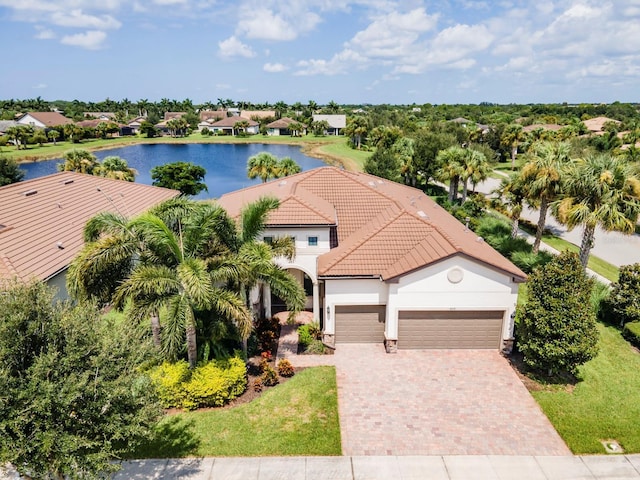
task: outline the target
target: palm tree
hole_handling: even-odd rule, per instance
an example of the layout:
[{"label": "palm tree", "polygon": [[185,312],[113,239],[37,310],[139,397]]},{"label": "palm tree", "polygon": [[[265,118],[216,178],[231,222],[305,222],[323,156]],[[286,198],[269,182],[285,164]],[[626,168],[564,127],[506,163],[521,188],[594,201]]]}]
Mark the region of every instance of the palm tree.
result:
[{"label": "palm tree", "polygon": [[529,160],[522,169],[523,180],[527,185],[529,203],[538,207],[540,211],[533,248],[533,252],[538,252],[545,226],[547,212],[550,204],[562,191],[562,171],[570,161],[571,148],[568,143],[560,142],[538,142],[531,147]]},{"label": "palm tree", "polygon": [[238,134],[241,130],[243,134],[245,134],[247,129],[250,125],[248,120],[244,119],[237,121],[234,125],[234,129],[238,129]]},{"label": "palm tree", "polygon": [[513,173],[507,178],[503,178],[498,188],[494,191],[502,199],[512,223],[511,238],[516,238],[518,233],[519,225],[519,220],[523,207],[523,203],[526,197],[526,185],[522,177],[521,173]]},{"label": "palm tree", "polygon": [[277,167],[278,173],[277,177],[284,177],[296,174],[301,172],[302,170],[299,164],[289,157],[284,157],[278,161]]},{"label": "palm tree", "polygon": [[440,167],[436,172],[436,176],[440,181],[449,181],[449,202],[452,203],[457,199],[457,193],[460,179],[464,172],[464,159],[467,155],[467,151],[461,147],[457,146],[452,146],[438,153],[436,160]]},{"label": "palm tree", "polygon": [[269,179],[278,177],[278,159],[273,155],[267,152],[262,152],[250,157],[248,161],[248,178],[253,179],[259,177],[264,183]]},{"label": "palm tree", "polygon": [[128,166],[127,161],[117,156],[109,156],[104,158],[101,164],[95,169],[94,173],[103,177],[132,182],[135,182],[135,176],[138,172],[134,169]]},{"label": "palm tree", "polygon": [[593,243],[596,225],[607,231],[618,231],[629,234],[633,233],[640,213],[640,180],[635,169],[623,160],[609,154],[589,154],[586,158],[577,160],[568,168],[561,197],[552,204],[552,210],[557,219],[571,229],[579,225],[583,226],[583,235],[580,250],[580,262],[586,268]]},{"label": "palm tree", "polygon": [[348,119],[346,126],[343,132],[350,137],[354,146],[360,150],[364,137],[365,139],[368,132],[368,124],[367,119],[361,116],[355,116]]},{"label": "palm tree", "polygon": [[54,142],[54,146],[57,145],[57,140],[60,136],[60,132],[56,130],[52,129],[47,132],[47,137],[53,141]]},{"label": "palm tree", "polygon": [[65,152],[63,155],[64,163],[57,165],[59,171],[72,171],[87,174],[93,174],[95,169],[99,166],[99,163],[95,156],[88,151],[83,149],[73,149]]},{"label": "palm tree", "polygon": [[505,146],[510,149],[510,153],[512,165],[512,170],[516,169],[515,168],[515,164],[518,148],[519,143],[523,140],[524,136],[523,130],[521,125],[517,124],[509,124],[504,128],[501,138],[501,143]]},{"label": "palm tree", "polygon": [[230,281],[237,282],[240,277],[237,257],[231,252],[235,247],[235,236],[233,223],[223,209],[212,204],[198,203],[180,198],[168,201],[130,221],[114,214],[101,214],[90,221],[85,228],[85,238],[88,242],[69,268],[68,278],[69,291],[75,298],[92,297],[105,301],[111,297],[116,308],[121,308],[127,303],[134,318],[151,318],[155,340],[160,341],[158,315],[163,313],[162,350],[168,357],[174,357],[186,346],[188,360],[191,367],[197,363],[197,337],[198,321],[212,321],[212,316],[217,315],[235,322],[244,340],[251,328],[250,316],[238,293],[223,287]]},{"label": "palm tree", "polygon": [[462,160],[462,173],[459,178],[463,181],[462,204],[466,201],[467,197],[469,180],[471,180],[474,185],[487,178],[489,170],[489,164],[484,153],[474,149],[468,148],[465,155]]}]

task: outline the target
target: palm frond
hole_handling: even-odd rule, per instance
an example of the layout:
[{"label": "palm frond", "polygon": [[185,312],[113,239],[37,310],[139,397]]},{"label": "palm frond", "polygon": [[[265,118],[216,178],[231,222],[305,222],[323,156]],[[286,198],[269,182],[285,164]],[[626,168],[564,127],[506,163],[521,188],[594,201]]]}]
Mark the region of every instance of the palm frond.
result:
[{"label": "palm frond", "polygon": [[128,230],[128,220],[123,216],[117,213],[109,212],[100,212],[87,221],[83,232],[85,243],[96,241],[101,235],[121,235]]},{"label": "palm frond", "polygon": [[279,200],[274,197],[263,197],[244,207],[241,212],[241,230],[240,235],[242,243],[257,239],[260,234],[264,231],[266,221],[269,213],[279,207]]}]

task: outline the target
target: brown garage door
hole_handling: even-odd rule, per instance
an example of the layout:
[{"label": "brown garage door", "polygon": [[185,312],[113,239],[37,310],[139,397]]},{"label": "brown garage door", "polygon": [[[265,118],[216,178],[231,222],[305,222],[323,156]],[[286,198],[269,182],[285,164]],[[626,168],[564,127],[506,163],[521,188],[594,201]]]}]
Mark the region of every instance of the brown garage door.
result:
[{"label": "brown garage door", "polygon": [[373,306],[335,306],[335,321],[336,343],[376,343],[384,341],[385,317],[386,308],[383,304]]},{"label": "brown garage door", "polygon": [[398,349],[498,349],[501,345],[501,335],[504,311],[399,311],[398,338]]}]

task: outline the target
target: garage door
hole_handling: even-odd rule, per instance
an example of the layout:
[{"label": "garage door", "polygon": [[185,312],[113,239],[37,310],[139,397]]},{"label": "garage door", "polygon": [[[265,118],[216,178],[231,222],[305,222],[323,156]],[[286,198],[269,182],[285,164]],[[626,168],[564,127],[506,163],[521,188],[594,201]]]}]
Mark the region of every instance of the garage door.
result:
[{"label": "garage door", "polygon": [[504,312],[500,311],[399,311],[398,349],[499,349],[501,345],[501,335]]},{"label": "garage door", "polygon": [[384,341],[385,317],[386,308],[383,304],[373,306],[335,306],[335,321],[336,343],[380,343]]}]

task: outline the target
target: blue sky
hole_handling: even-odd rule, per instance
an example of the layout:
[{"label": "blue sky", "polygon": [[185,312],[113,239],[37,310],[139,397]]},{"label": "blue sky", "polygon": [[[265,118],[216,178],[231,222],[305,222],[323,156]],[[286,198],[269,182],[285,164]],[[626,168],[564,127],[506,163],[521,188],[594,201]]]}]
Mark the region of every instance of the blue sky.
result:
[{"label": "blue sky", "polygon": [[261,102],[309,102],[420,104],[499,102],[504,103],[640,101],[640,0],[559,1],[377,0],[0,0],[0,37],[3,47],[3,72],[0,76],[0,98],[35,98],[97,101],[105,99],[191,99],[196,103],[223,98]]}]

